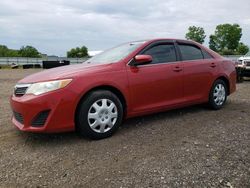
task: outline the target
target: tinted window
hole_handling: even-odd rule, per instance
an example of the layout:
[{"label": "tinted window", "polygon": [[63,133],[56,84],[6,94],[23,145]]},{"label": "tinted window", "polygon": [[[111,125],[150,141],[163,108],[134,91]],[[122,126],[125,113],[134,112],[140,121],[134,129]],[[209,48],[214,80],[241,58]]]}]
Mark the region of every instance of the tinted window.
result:
[{"label": "tinted window", "polygon": [[192,60],[203,59],[203,56],[201,50],[197,47],[192,45],[180,44],[179,43],[180,52],[181,50],[182,60]]},{"label": "tinted window", "polygon": [[144,52],[143,54],[150,55],[151,55],[153,59],[152,63],[156,64],[157,63],[173,62],[176,61],[176,55],[175,48],[173,44],[162,44],[160,45],[154,46]]},{"label": "tinted window", "polygon": [[202,50],[204,58],[205,59],[209,59],[213,58],[209,53],[204,50]]}]

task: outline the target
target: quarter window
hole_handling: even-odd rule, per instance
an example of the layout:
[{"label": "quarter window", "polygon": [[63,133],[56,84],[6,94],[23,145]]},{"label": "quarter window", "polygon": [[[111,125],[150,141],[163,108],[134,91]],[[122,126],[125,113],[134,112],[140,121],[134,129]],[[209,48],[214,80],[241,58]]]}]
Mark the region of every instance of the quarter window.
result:
[{"label": "quarter window", "polygon": [[179,46],[182,57],[182,59],[183,61],[188,60],[192,60],[203,59],[203,55],[201,51],[198,47],[192,45],[184,44],[180,44],[177,46]]},{"label": "quarter window", "polygon": [[205,59],[212,59],[213,58],[207,51],[203,50],[202,50],[204,58]]},{"label": "quarter window", "polygon": [[151,55],[153,59],[153,61],[151,63],[155,64],[160,63],[173,62],[177,60],[176,58],[176,54],[174,44],[159,44],[161,45],[154,46],[144,52],[143,54],[147,55]]}]

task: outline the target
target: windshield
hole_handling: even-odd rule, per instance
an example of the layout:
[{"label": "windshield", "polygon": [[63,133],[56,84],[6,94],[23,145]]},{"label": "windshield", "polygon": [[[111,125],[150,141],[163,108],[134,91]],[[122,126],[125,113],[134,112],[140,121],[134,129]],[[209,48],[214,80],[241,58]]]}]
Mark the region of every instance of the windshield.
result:
[{"label": "windshield", "polygon": [[136,49],[142,45],[146,41],[141,41],[139,42],[134,42],[123,44],[117,47],[110,49],[99,54],[91,58],[86,61],[88,63],[95,63],[99,64],[110,63],[119,61],[123,59]]}]

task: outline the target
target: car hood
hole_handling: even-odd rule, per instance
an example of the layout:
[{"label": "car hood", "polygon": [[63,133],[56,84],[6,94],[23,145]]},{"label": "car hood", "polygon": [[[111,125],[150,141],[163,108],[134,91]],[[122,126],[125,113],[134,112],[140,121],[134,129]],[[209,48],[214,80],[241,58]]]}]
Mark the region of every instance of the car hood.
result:
[{"label": "car hood", "polygon": [[74,76],[95,72],[103,72],[107,70],[112,65],[110,64],[90,64],[84,63],[82,64],[70,65],[54,68],[47,70],[42,71],[28,76],[19,81],[18,83],[29,83],[42,82],[51,80],[55,80],[69,78],[76,77]]}]

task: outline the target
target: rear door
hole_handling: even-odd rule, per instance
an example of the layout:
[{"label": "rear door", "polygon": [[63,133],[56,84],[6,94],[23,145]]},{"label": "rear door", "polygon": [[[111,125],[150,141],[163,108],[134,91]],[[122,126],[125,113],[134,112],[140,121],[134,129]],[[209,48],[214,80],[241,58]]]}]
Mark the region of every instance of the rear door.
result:
[{"label": "rear door", "polygon": [[198,46],[192,43],[184,42],[178,42],[178,46],[181,57],[183,64],[183,88],[184,96],[188,102],[192,102],[193,101],[197,102],[206,100],[208,97],[211,86],[217,71],[218,71],[218,67],[217,63],[213,57],[207,52],[203,49],[202,49]]},{"label": "rear door", "polygon": [[130,92],[132,97],[133,103],[133,111],[150,111],[159,108],[179,103],[183,101],[183,92],[182,63],[178,61],[176,50],[175,46],[173,42],[159,42],[149,46],[140,53],[138,54],[146,54],[152,56],[153,60],[150,64],[136,66],[128,66],[128,76],[130,84]]}]

